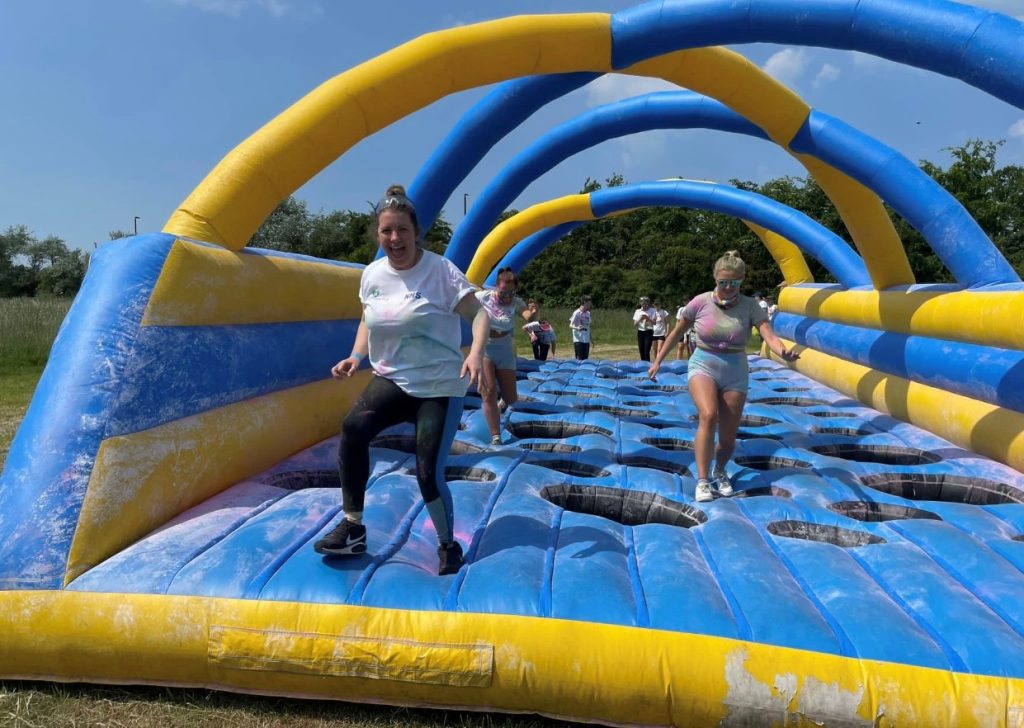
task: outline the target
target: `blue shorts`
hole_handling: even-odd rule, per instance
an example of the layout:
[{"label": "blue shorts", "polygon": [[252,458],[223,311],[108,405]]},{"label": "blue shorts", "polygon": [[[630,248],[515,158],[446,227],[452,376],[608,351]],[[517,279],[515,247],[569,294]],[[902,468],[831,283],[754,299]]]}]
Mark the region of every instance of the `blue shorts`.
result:
[{"label": "blue shorts", "polygon": [[491,360],[494,365],[496,370],[516,370],[516,355],[514,345],[514,336],[510,333],[503,337],[496,339],[489,339],[486,345],[485,352],[485,358]]},{"label": "blue shorts", "polygon": [[699,374],[708,376],[715,382],[719,391],[725,391],[730,390],[744,393],[748,392],[749,367],[746,352],[724,353],[711,352],[698,347],[688,360],[688,378]]}]

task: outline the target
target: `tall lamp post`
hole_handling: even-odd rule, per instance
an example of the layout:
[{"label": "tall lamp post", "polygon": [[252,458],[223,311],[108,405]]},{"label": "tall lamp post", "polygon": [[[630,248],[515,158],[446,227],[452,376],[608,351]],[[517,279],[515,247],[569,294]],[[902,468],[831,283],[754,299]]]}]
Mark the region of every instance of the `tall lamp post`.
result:
[{"label": "tall lamp post", "polygon": [[140,218],[140,216],[134,216],[134,235],[137,235],[138,233],[137,223]]},{"label": "tall lamp post", "polygon": [[464,201],[464,217],[467,213],[468,209],[468,193],[464,193],[463,195]]}]

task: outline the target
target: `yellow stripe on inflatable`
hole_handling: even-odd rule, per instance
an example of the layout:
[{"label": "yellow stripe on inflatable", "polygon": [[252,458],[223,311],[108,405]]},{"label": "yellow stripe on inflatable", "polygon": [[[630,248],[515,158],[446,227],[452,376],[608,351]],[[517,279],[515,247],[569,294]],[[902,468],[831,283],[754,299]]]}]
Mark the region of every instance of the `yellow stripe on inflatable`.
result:
[{"label": "yellow stripe on inflatable", "polygon": [[1024,414],[866,367],[809,348],[797,347],[801,358],[789,366],[826,385],[892,416],[915,425],[962,447],[1008,465],[1018,470],[1024,470]]},{"label": "yellow stripe on inflatable", "polygon": [[290,258],[242,253],[178,240],[171,248],[142,319],[142,326],[200,326],[311,321],[361,318],[362,310],[357,293],[362,270]]},{"label": "yellow stripe on inflatable", "polygon": [[545,73],[610,70],[611,40],[609,14],[583,14],[521,16],[426,34],[332,78],[299,100],[231,151],[209,174],[172,215],[164,227],[164,232],[218,244],[239,251],[277,204],[363,138],[446,95],[516,77]]},{"label": "yellow stripe on inflatable", "polygon": [[263,694],[444,707],[475,707],[632,725],[711,726],[741,724],[816,725],[807,716],[841,725],[1004,726],[1008,712],[1024,700],[1024,681],[835,656],[715,637],[556,619],[178,596],[70,592],[0,591],[0,661],[21,679],[76,680],[86,676],[93,682],[195,686]]},{"label": "yellow stripe on inflatable", "polygon": [[810,288],[787,288],[780,294],[779,305],[781,311],[825,320],[836,323],[899,333],[1020,350],[1024,350],[1024,292],[940,291],[833,291]]},{"label": "yellow stripe on inflatable", "polygon": [[810,107],[791,90],[764,72],[742,55],[720,46],[675,52],[641,62],[618,72],[627,74],[657,77],[716,99],[763,129],[769,137],[801,162],[835,205],[864,261],[875,288],[881,289],[896,285],[911,284],[915,279],[901,241],[880,199],[872,191],[824,162],[791,151],[788,146],[810,113]]},{"label": "yellow stripe on inflatable", "polygon": [[330,379],[267,394],[177,420],[141,432],[109,438],[101,443],[88,485],[69,556],[65,584],[190,507],[301,450],[336,433],[342,417],[365,386],[368,374],[365,370],[344,381]]},{"label": "yellow stripe on inflatable", "polygon": [[778,265],[787,285],[794,285],[814,282],[813,276],[800,249],[786,238],[776,233],[751,222],[744,220],[744,224],[756,234],[762,241],[766,248]]},{"label": "yellow stripe on inflatable", "polygon": [[475,285],[481,286],[491,271],[516,243],[535,232],[569,221],[595,220],[590,204],[590,194],[584,193],[565,196],[534,205],[505,220],[494,228],[479,245],[467,271],[467,279]]}]

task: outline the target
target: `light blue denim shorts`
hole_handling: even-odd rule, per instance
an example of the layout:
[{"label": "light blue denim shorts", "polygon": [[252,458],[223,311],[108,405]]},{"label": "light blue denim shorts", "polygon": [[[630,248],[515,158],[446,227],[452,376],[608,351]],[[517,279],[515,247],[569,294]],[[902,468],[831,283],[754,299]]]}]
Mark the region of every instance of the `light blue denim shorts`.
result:
[{"label": "light blue denim shorts", "polygon": [[697,348],[689,359],[688,370],[688,378],[698,374],[709,376],[716,383],[719,391],[731,390],[746,393],[748,389],[749,367],[746,352],[724,353],[717,353]]},{"label": "light blue denim shorts", "polygon": [[488,340],[485,350],[485,358],[490,359],[497,370],[516,370],[516,355],[514,345],[514,337],[511,333],[501,338]]}]

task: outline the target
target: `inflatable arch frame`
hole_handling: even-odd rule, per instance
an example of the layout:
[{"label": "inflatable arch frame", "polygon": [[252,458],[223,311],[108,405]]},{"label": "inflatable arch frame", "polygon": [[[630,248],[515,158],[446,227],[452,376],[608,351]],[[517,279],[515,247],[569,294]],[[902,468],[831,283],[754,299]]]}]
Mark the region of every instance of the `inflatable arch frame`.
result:
[{"label": "inflatable arch frame", "polygon": [[559,198],[527,209],[497,225],[480,244],[467,272],[469,281],[481,285],[499,260],[519,241],[543,228],[574,221],[597,219],[613,213],[644,206],[685,206],[720,212],[746,219],[781,236],[814,257],[845,287],[869,286],[870,280],[862,262],[846,242],[802,213],[761,195],[724,185],[683,180],[627,185]]},{"label": "inflatable arch frame", "polygon": [[[701,531],[655,523],[599,551],[595,562],[563,553],[567,585],[556,592],[551,527],[579,522],[528,490],[550,470],[520,454],[489,453],[463,464],[506,473],[489,488],[463,480],[461,513],[541,517],[530,550],[540,585],[517,614],[487,614],[484,582],[507,588],[514,571],[498,559],[452,577],[436,578],[432,534],[402,453],[383,455],[374,478],[387,481],[388,502],[377,501],[371,517],[399,524],[381,561],[325,573],[309,543],[337,517],[337,494],[316,486],[291,490],[287,480],[332,463],[327,437],[368,375],[364,370],[345,386],[324,379],[326,364],[348,351],[358,319],[358,267],[242,248],[274,205],[357,140],[447,92],[537,71],[610,71],[646,36],[663,41],[638,13],[513,19],[431,35],[348,72],[299,103],[228,156],[172,217],[165,232],[114,242],[99,251],[59,337],[0,480],[0,664],[11,678],[204,686],[256,693],[531,712],[625,724],[710,725],[768,720],[925,725],[999,725],[1019,717],[1024,685],[1024,614],[1019,601],[1022,476],[956,448],[939,476],[970,471],[1002,483],[1010,501],[973,512],[998,534],[984,545],[965,526],[942,531],[957,555],[971,547],[995,592],[957,575],[942,582],[943,599],[912,610],[899,594],[915,594],[938,569],[927,526],[911,542],[904,526],[865,523],[860,538],[888,534],[897,548],[857,553],[806,542],[776,543],[753,514],[774,509],[783,517],[815,507],[830,524],[845,517],[821,506],[774,497],[722,503],[721,519]],[[932,63],[1019,101],[1022,26],[1012,21],[942,2],[838,0],[827,5],[702,0],[656,6],[670,20],[691,8],[689,43],[819,37]],[[894,304],[893,291],[832,291],[795,286],[785,311],[835,323],[955,335],[962,325],[946,306],[985,304],[994,328],[965,330],[985,347],[1020,329],[1020,284],[996,290],[942,291],[909,287]],[[717,551],[733,579],[702,591],[723,609],[677,609],[679,570],[717,582],[680,556]],[[847,380],[915,406],[919,385],[862,367]],[[620,566],[595,622],[585,610],[557,612],[562,597],[573,607],[613,558]],[[641,427],[591,408],[579,420],[589,429],[620,429],[621,442],[641,447]],[[804,557],[857,566],[818,572],[817,591],[799,581],[792,560]],[[801,365],[824,380],[836,362],[854,373],[857,365],[808,348]],[[873,421],[933,448],[940,439],[873,413]],[[957,417],[954,394],[935,394],[925,415]],[[676,469],[658,481],[681,494],[683,451],[662,455]],[[818,596],[836,589],[848,597],[844,612],[820,612]],[[1024,432],[999,408],[979,430]],[[756,438],[749,451],[764,459],[786,454],[768,438]],[[624,485],[638,465],[608,464],[607,483]],[[775,557],[770,574],[747,568],[754,551]],[[671,578],[643,583],[643,569],[668,564]],[[877,636],[897,620],[909,647]],[[773,372],[826,392],[816,382],[768,363]],[[896,556],[901,583],[870,578],[890,568]],[[624,529],[587,525],[596,543]],[[857,413],[849,400],[831,393],[829,404]],[[962,504],[934,503],[952,521]],[[971,630],[956,605],[973,602]],[[815,454],[819,468],[836,467],[836,459]],[[407,591],[421,599],[413,606],[395,601]],[[877,490],[873,505],[891,505],[893,498]],[[195,538],[223,549],[193,551]],[[845,483],[832,482],[829,493],[853,492]],[[490,556],[523,546],[497,543]],[[608,622],[614,608],[633,621]],[[811,429],[811,414],[800,412],[800,428]],[[525,473],[512,489],[512,464]],[[402,590],[405,577],[423,588]],[[952,630],[929,635],[936,622]]]},{"label": "inflatable arch frame", "polygon": [[[454,261],[461,262],[463,249],[474,250],[506,208],[531,182],[570,156],[606,140],[651,129],[708,128],[766,138],[765,132],[714,100],[686,91],[649,94],[593,109],[557,127],[515,156],[477,197],[471,210],[456,230],[445,254]],[[823,113],[812,111],[808,118],[810,126],[828,131],[815,132],[813,146],[804,143],[801,150],[813,156],[826,155],[832,166],[873,190],[885,189],[882,198],[922,234],[942,261],[955,256],[954,244],[971,246],[983,260],[993,254],[1002,257],[978,225],[957,200],[903,155]]]}]

